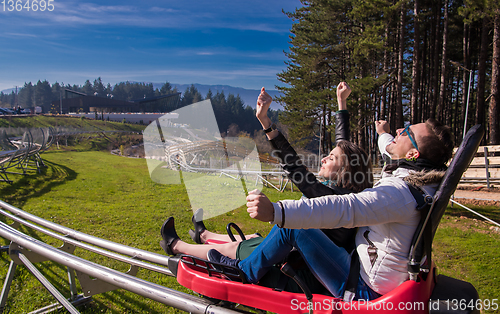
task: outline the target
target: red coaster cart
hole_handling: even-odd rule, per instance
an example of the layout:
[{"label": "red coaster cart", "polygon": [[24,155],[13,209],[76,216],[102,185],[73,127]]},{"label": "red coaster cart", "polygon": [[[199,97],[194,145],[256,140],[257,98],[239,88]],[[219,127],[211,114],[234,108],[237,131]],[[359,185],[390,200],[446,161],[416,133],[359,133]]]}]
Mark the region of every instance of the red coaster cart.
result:
[{"label": "red coaster cart", "polygon": [[[415,234],[409,258],[408,270],[410,279],[392,291],[375,300],[345,302],[341,299],[326,295],[314,294],[309,301],[305,294],[281,291],[253,284],[244,283],[244,277],[221,271],[214,267],[210,262],[185,255],[173,257],[169,260],[169,269],[173,271],[181,285],[208,298],[219,300],[231,307],[238,304],[255,309],[279,313],[377,313],[479,313],[477,306],[478,295],[476,289],[469,283],[442,275],[437,275],[437,270],[431,259],[431,245],[436,229],[449,201],[457,186],[463,173],[468,167],[484,135],[484,130],[479,124],[469,130],[452,160],[440,185],[432,200],[427,200],[429,204],[427,210],[422,210],[422,218]],[[240,282],[234,279],[239,276]],[[422,265],[419,261],[425,261]]]}]

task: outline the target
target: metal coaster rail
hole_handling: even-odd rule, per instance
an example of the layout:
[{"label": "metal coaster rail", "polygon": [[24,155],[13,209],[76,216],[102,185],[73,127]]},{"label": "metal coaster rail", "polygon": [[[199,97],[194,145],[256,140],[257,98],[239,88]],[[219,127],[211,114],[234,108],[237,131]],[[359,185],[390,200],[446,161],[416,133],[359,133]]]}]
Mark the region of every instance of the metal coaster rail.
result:
[{"label": "metal coaster rail", "polygon": [[[238,180],[243,176],[255,176],[257,181],[260,180],[265,184],[281,192],[285,189],[289,182],[293,192],[293,185],[283,170],[257,170],[235,169],[219,167],[215,168],[208,167],[201,167],[193,166],[188,160],[189,153],[195,160],[195,155],[199,153],[212,151],[217,152],[226,157],[229,156],[243,158],[249,155],[249,150],[243,148],[239,145],[231,143],[224,143],[220,141],[198,141],[172,145],[165,146],[165,157],[169,168],[173,170],[181,169],[182,171],[208,173],[223,175]],[[274,165],[277,169],[279,167],[278,160],[267,155],[259,154],[259,162],[263,162]],[[270,181],[278,181],[277,185]],[[276,179],[272,180],[268,177],[275,177]]]},{"label": "metal coaster rail", "polygon": [[[229,309],[217,306],[211,301],[181,292],[138,278],[134,276],[139,268],[173,276],[172,272],[168,268],[170,257],[142,250],[99,238],[67,228],[33,215],[0,200],[0,214],[14,221],[12,227],[0,221],[0,236],[12,242],[3,248],[2,252],[8,252],[11,262],[0,297],[0,312],[4,311],[11,285],[18,265],[25,265],[28,269],[57,300],[62,306],[72,313],[79,313],[73,304],[89,301],[93,295],[117,289],[124,289],[167,305],[192,313],[239,313]],[[38,271],[34,264],[47,260],[51,260],[68,268],[68,282],[72,296],[66,298]],[[73,255],[75,248],[99,254],[130,265],[130,269],[126,274]],[[63,242],[63,246],[57,248],[38,240],[13,228],[21,224]],[[77,294],[75,279],[75,273],[82,288],[82,294]]]}]

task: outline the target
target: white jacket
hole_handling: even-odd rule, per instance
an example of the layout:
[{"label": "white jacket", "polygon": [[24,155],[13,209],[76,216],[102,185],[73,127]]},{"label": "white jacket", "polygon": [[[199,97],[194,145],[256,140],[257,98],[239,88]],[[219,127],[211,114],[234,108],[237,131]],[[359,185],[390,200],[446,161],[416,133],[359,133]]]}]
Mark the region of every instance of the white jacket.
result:
[{"label": "white jacket", "polygon": [[[413,235],[420,219],[420,214],[416,209],[417,204],[408,187],[402,178],[408,175],[410,171],[401,168],[394,171],[392,175],[384,175],[373,188],[366,189],[362,192],[345,195],[334,195],[308,199],[281,201],[285,212],[285,220],[283,225],[282,218],[282,211],[279,204],[274,204],[274,223],[286,228],[299,229],[310,229],[347,227],[348,228],[359,227],[356,237],[357,251],[361,262],[360,272],[363,279],[374,291],[384,294],[394,289],[408,278],[407,269],[408,256]],[[375,247],[377,257],[370,261],[368,250],[371,242]],[[433,189],[425,188],[427,192],[435,193]]]}]

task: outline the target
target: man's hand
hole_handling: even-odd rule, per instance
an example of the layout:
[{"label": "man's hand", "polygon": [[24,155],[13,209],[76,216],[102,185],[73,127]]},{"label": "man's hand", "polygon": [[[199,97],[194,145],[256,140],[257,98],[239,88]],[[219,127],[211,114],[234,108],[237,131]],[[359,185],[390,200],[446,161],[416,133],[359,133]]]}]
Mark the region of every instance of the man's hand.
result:
[{"label": "man's hand", "polygon": [[270,222],[274,221],[274,208],[270,200],[262,193],[258,190],[250,191],[246,199],[247,201],[247,211],[250,217],[256,219],[260,220],[264,222]]},{"label": "man's hand", "polygon": [[266,92],[264,87],[262,87],[261,92],[258,98],[256,108],[256,116],[259,120],[259,121],[263,122],[264,119],[267,118],[267,113],[269,108],[272,101],[272,97]]},{"label": "man's hand", "polygon": [[339,110],[345,110],[347,109],[346,100],[350,94],[351,93],[351,89],[347,84],[346,82],[342,82],[338,84],[337,89],[337,99],[339,107]]},{"label": "man's hand", "polygon": [[376,131],[379,135],[385,133],[390,133],[390,128],[388,122],[384,120],[379,120],[375,122]]}]

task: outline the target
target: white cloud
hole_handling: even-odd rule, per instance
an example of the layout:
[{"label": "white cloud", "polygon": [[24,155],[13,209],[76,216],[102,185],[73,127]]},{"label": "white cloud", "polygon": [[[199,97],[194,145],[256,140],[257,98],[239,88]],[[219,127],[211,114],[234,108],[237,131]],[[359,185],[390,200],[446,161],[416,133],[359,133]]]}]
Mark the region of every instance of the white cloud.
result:
[{"label": "white cloud", "polygon": [[171,8],[165,8],[154,6],[149,9],[149,11],[154,12],[165,12],[172,13],[177,12],[179,11]]},{"label": "white cloud", "polygon": [[123,13],[136,12],[138,8],[131,6],[125,6],[121,5],[107,6],[98,5],[91,3],[82,3],[81,5],[80,3],[78,10],[81,11],[85,11],[94,13],[102,13],[125,12]]},{"label": "white cloud", "polygon": [[171,57],[210,56],[227,56],[232,59],[236,58],[261,59],[269,61],[272,60],[284,60],[285,58],[283,51],[277,51],[277,50],[261,52],[255,51],[246,51],[231,47],[202,47],[196,48],[171,48],[171,47],[155,49],[154,48],[130,47],[129,49],[135,53],[160,58],[173,56]]},{"label": "white cloud", "polygon": [[14,37],[30,37],[35,38],[39,36],[34,34],[20,33],[5,33],[5,35]]}]

